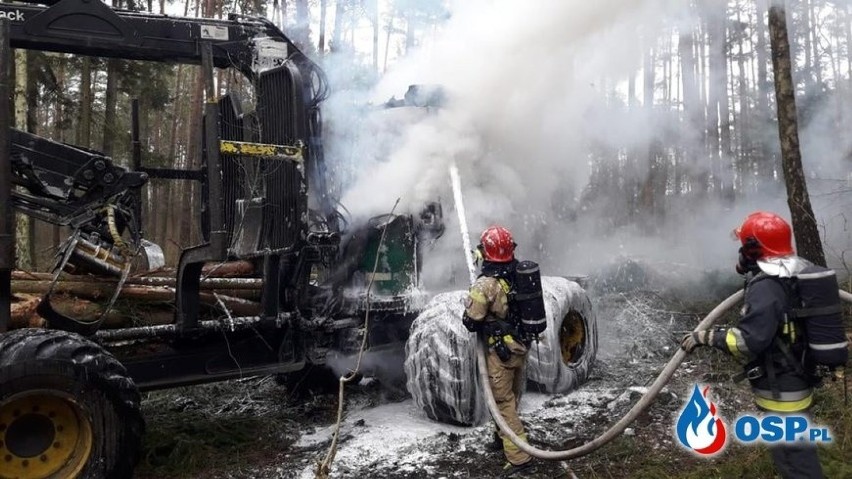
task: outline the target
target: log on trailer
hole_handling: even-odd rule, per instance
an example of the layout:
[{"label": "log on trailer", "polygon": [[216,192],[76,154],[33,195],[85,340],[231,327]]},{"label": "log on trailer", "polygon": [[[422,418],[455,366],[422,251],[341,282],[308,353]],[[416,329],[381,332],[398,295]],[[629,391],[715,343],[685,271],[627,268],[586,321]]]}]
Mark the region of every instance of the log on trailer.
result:
[{"label": "log on trailer", "polygon": [[[123,286],[116,302],[105,318],[103,327],[108,329],[135,326],[168,324],[174,321],[175,278],[164,276],[146,276],[129,277]],[[100,316],[118,284],[117,278],[86,275],[72,275],[62,274],[53,288],[51,303],[56,310],[71,317],[84,318],[95,318]],[[262,281],[256,278],[232,277],[210,277],[202,280],[201,285],[200,301],[211,317],[230,316],[255,316],[261,313],[260,300]],[[53,275],[46,273],[14,271],[12,275],[13,298],[11,328],[32,327],[44,327],[46,322],[35,312],[44,294],[49,291],[53,282]],[[233,270],[224,270],[224,274],[233,274]]]}]

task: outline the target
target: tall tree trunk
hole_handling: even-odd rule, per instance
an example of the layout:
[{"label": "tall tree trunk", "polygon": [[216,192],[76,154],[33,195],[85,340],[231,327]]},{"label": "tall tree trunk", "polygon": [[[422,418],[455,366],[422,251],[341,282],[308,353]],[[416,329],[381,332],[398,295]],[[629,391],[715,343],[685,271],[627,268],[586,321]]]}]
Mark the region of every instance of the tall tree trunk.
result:
[{"label": "tall tree trunk", "polygon": [[27,50],[14,50],[15,70],[15,119],[13,123],[17,129],[27,131]]},{"label": "tall tree trunk", "polygon": [[[699,163],[699,157],[700,151],[697,147],[703,143],[704,130],[703,123],[704,109],[700,102],[694,54],[693,36],[694,32],[690,29],[680,32],[678,47],[680,57],[684,115],[684,142],[686,161],[691,171],[701,171],[702,167]],[[698,175],[693,183],[696,187],[701,184],[703,175]]]},{"label": "tall tree trunk", "polygon": [[332,35],[332,39],[330,47],[330,51],[333,52],[341,51],[344,43],[344,28],[343,30],[345,11],[345,7],[344,2],[347,0],[336,0],[335,8],[334,25]]},{"label": "tall tree trunk", "polygon": [[[14,126],[20,130],[27,130],[27,120],[29,112],[27,99],[28,87],[28,56],[26,50],[14,50],[14,57],[15,65],[14,72],[15,76],[14,81],[15,88],[14,95]],[[34,254],[32,246],[31,224],[32,220],[28,216],[18,213],[16,217],[16,246],[18,267],[24,269],[32,269],[34,260]]]},{"label": "tall tree trunk", "polygon": [[769,61],[767,57],[766,33],[768,0],[757,0],[757,43],[756,47],[757,59],[757,89],[756,114],[758,125],[758,142],[755,161],[757,165],[758,176],[760,183],[773,183],[775,165],[768,144],[769,139],[763,134],[764,126],[769,124],[770,120],[769,98],[770,92],[770,86],[768,78],[767,65]]},{"label": "tall tree trunk", "polygon": [[319,0],[320,6],[320,22],[319,26],[318,47],[318,52],[321,56],[325,51],[326,23],[327,19],[327,0]]},{"label": "tall tree trunk", "polygon": [[707,17],[707,24],[709,51],[708,119],[707,123],[709,135],[708,146],[714,194],[721,197],[726,195],[723,191],[724,177],[728,172],[723,168],[722,160],[730,150],[730,126],[727,87],[727,48],[725,23],[726,19],[724,3],[711,2]]},{"label": "tall tree trunk", "polygon": [[297,46],[303,51],[311,51],[310,36],[310,18],[308,4],[308,0],[295,0],[296,27],[292,30],[294,31],[293,39]]},{"label": "tall tree trunk", "polygon": [[810,67],[814,73],[814,76],[817,88],[821,88],[823,79],[822,76],[822,63],[820,58],[819,21],[816,10],[817,0],[809,0],[806,14],[810,20],[810,28],[806,30],[806,35],[811,36],[812,60]]},{"label": "tall tree trunk", "polygon": [[[656,215],[658,206],[656,202],[655,186],[658,181],[659,167],[657,140],[653,138],[647,152],[647,170],[644,174],[644,180],[640,182],[638,178],[629,178],[630,184],[637,186],[631,189],[634,193],[638,207],[645,218],[651,218]],[[645,54],[643,71],[644,75],[643,84],[643,105],[649,116],[653,115],[655,90],[655,58],[653,46],[649,45]],[[645,227],[650,230],[652,225],[650,221],[646,221]]]},{"label": "tall tree trunk", "polygon": [[415,14],[410,7],[405,13],[406,25],[405,50],[405,54],[408,55],[411,53],[416,45],[416,37],[415,33],[416,29],[416,23]]},{"label": "tall tree trunk", "polygon": [[33,50],[26,50],[26,73],[25,77],[26,83],[26,91],[25,95],[26,107],[26,117],[25,119],[26,131],[33,133],[37,133],[38,119],[38,84],[37,80],[38,72],[38,65],[37,65],[39,53]]},{"label": "tall tree trunk", "polygon": [[[165,201],[159,201],[152,204],[157,219],[156,230],[156,240],[163,248],[169,263],[174,257],[174,244],[173,237],[169,229],[171,217],[180,213],[179,208],[170,209],[175,195],[173,190],[179,185],[175,182],[159,180],[157,184],[158,197]],[[185,65],[179,65],[177,70],[171,124],[169,128],[168,146],[166,160],[170,168],[180,168],[178,153],[178,127],[182,113],[183,95],[182,87],[184,79]]]},{"label": "tall tree trunk", "polygon": [[103,153],[107,156],[112,157],[114,144],[116,117],[117,92],[118,74],[118,64],[119,60],[110,58],[107,62],[107,73],[105,99],[104,122],[102,148]]},{"label": "tall tree trunk", "polygon": [[[39,133],[39,129],[38,110],[39,106],[38,69],[38,61],[41,54],[33,50],[26,50],[26,117],[25,122],[27,131],[34,134]],[[22,217],[26,222],[27,238],[30,257],[30,264],[33,269],[38,269],[39,265],[38,251],[40,250],[40,246],[36,232],[37,221],[29,217]]]},{"label": "tall tree trunk", "polygon": [[[198,67],[194,77],[187,136],[186,161],[184,167],[190,169],[199,169],[201,162],[201,141],[203,89],[203,74]],[[193,204],[196,200],[196,186],[193,182],[184,185],[183,206],[180,234],[180,242],[182,247],[189,247],[193,240],[193,232],[196,227],[196,219]]]},{"label": "tall tree trunk", "polygon": [[[194,67],[194,75],[190,75],[192,81],[189,119],[186,132],[186,153],[184,160],[183,168],[194,170],[199,168],[201,163],[202,109],[204,87],[203,73],[200,67]],[[194,214],[197,188],[195,182],[188,181],[182,183],[182,210],[180,214],[179,241],[182,248],[190,247],[194,240],[193,233],[197,227],[197,219]],[[208,10],[208,0],[203,3],[202,14]],[[196,7],[196,15],[201,7],[203,0],[198,0]]]},{"label": "tall tree trunk", "polygon": [[826,262],[816,221],[810,201],[802,165],[798,134],[795,90],[792,78],[792,69],[785,11],[783,6],[774,5],[769,8],[769,27],[775,83],[779,134],[782,156],[782,163],[795,238],[799,255],[817,264],[825,266]]},{"label": "tall tree trunk", "polygon": [[852,5],[847,5],[843,13],[844,23],[844,31],[846,39],[846,50],[847,74],[850,92],[852,92]]},{"label": "tall tree trunk", "polygon": [[92,108],[93,99],[92,94],[92,76],[91,61],[90,57],[83,57],[81,69],[80,92],[80,113],[77,134],[77,144],[88,149],[91,145],[91,130]]},{"label": "tall tree trunk", "polygon": [[738,85],[739,115],[739,122],[737,126],[739,147],[739,152],[737,163],[739,184],[734,186],[742,191],[743,185],[743,179],[748,173],[747,169],[750,164],[752,149],[751,145],[752,141],[750,134],[749,125],[750,109],[748,99],[748,81],[745,63],[744,41],[745,33],[745,26],[740,20],[740,14],[738,9],[737,14],[737,20],[738,28],[742,27],[738,32],[738,49],[737,62],[739,78]]},{"label": "tall tree trunk", "polygon": [[[59,59],[56,74],[57,96],[61,99],[54,104],[55,112],[53,139],[60,142],[65,142],[65,112],[62,100],[65,91],[66,79],[66,59],[63,54],[57,54]],[[56,251],[61,243],[61,228],[57,225],[53,225],[51,230],[52,246]]]},{"label": "tall tree trunk", "polygon": [[379,22],[379,4],[378,0],[371,0],[372,14],[372,18],[373,36],[372,41],[373,63],[373,71],[378,73],[379,51],[379,31],[380,27]]},{"label": "tall tree trunk", "polygon": [[[812,91],[814,83],[813,72],[811,36],[810,13],[809,0],[801,0],[798,4],[800,11],[798,17],[800,28],[804,42],[803,48],[804,52],[804,67],[803,71],[804,75],[805,90],[808,94]],[[791,41],[796,42],[796,34],[791,31],[790,34]],[[790,14],[794,13],[795,7],[791,7]],[[793,65],[795,65],[795,54],[792,58]],[[793,16],[788,15],[788,20]],[[792,26],[792,22],[788,23]]]},{"label": "tall tree trunk", "polygon": [[393,10],[391,10],[388,15],[388,22],[386,26],[387,32],[386,30],[385,46],[382,71],[385,72],[387,71],[388,57],[390,46],[390,41],[394,26],[395,15]]},{"label": "tall tree trunk", "polygon": [[[145,151],[151,151],[149,148],[151,136],[149,128],[149,113],[151,109],[147,98],[139,99],[139,145],[141,165],[147,165]],[[139,210],[142,217],[138,218],[141,236],[148,238],[154,230],[151,226],[151,218],[142,212],[152,197],[153,189],[150,180],[141,188],[139,199],[140,201]],[[130,165],[132,165],[133,160],[131,155]]]},{"label": "tall tree trunk", "polygon": [[[730,94],[726,82],[721,90],[719,106],[720,128],[720,161],[718,167],[718,178],[717,183],[721,195],[729,204],[733,202],[734,198],[733,179],[731,160],[733,153],[732,143],[731,122]],[[726,31],[723,24],[720,30],[722,37],[723,57],[720,65],[722,68],[722,78],[728,79],[729,75],[728,63],[729,53]],[[730,76],[733,81],[732,72]]]}]

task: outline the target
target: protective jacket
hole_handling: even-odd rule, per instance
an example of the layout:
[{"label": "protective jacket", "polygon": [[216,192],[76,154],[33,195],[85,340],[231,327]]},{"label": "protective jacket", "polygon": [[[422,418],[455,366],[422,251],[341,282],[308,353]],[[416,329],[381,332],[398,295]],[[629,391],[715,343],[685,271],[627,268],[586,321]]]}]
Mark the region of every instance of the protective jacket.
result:
[{"label": "protective jacket", "polygon": [[807,410],[812,404],[813,392],[810,380],[800,361],[802,351],[798,344],[790,344],[783,333],[788,325],[788,314],[793,307],[793,300],[783,282],[783,272],[766,264],[759,264],[762,270],[748,280],[745,290],[745,303],[737,326],[722,330],[714,335],[713,346],[745,361],[744,377],[749,379],[757,407],[769,411],[787,413]]},{"label": "protective jacket", "polygon": [[[520,341],[515,340],[511,333],[507,331],[510,307],[508,297],[511,287],[509,279],[514,271],[517,262],[497,263],[485,261],[482,267],[482,274],[470,288],[465,311],[466,327],[471,330],[481,330],[488,336],[489,350],[486,360],[489,377],[489,383],[500,413],[514,433],[526,441],[526,434],[517,412],[519,400],[525,381],[524,369],[527,349]],[[507,437],[500,433],[506,458],[512,465],[521,465],[531,460],[530,456],[521,450]]]},{"label": "protective jacket", "polygon": [[513,261],[505,263],[496,263],[484,260],[482,267],[482,272],[470,289],[468,303],[466,307],[466,316],[474,321],[479,322],[507,321],[509,317],[509,300],[508,296],[511,290],[511,285],[517,261]]}]

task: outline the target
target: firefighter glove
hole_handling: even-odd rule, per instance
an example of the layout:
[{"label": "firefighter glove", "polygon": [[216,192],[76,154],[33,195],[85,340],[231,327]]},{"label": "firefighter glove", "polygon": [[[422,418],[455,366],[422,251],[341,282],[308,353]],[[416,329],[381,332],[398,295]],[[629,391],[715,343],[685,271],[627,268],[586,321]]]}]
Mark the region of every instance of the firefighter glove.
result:
[{"label": "firefighter glove", "polygon": [[482,330],[484,322],[482,321],[477,321],[472,318],[465,313],[463,316],[462,321],[467,330],[471,332],[478,332]]},{"label": "firefighter glove", "polygon": [[706,346],[712,344],[714,332],[711,330],[703,330],[689,333],[684,336],[681,341],[681,348],[688,353],[692,352],[697,346]]}]

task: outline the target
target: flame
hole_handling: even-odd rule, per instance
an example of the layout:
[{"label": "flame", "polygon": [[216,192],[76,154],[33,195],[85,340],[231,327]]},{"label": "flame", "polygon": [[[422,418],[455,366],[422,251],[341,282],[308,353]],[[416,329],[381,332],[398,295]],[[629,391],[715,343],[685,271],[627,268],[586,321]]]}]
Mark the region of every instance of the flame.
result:
[{"label": "flame", "polygon": [[690,399],[682,411],[676,426],[677,437],[683,445],[700,454],[709,455],[719,452],[725,444],[727,435],[724,424],[720,418],[716,417],[716,405],[706,399],[710,387],[705,387],[703,394],[696,384]]}]

